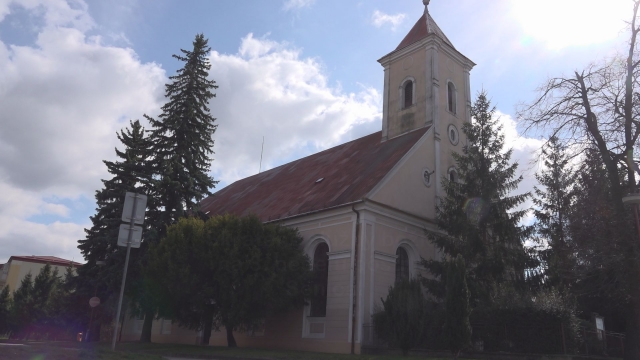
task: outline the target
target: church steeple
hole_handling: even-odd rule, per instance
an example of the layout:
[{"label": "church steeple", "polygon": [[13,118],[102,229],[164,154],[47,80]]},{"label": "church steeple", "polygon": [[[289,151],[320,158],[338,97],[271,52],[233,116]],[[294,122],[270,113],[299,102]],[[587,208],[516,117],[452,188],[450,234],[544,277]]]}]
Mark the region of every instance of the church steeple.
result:
[{"label": "church steeple", "polygon": [[[452,43],[436,23],[429,12],[429,0],[423,0],[426,9],[422,15],[396,48],[396,49],[379,60],[385,69],[383,117],[383,141],[416,129],[428,126],[435,126],[439,120],[445,120],[450,114],[454,117],[451,121],[470,121],[469,80],[469,72],[475,64],[455,49]],[[440,113],[438,109],[445,109],[449,111]],[[436,127],[435,132],[439,133],[442,129]]]}]

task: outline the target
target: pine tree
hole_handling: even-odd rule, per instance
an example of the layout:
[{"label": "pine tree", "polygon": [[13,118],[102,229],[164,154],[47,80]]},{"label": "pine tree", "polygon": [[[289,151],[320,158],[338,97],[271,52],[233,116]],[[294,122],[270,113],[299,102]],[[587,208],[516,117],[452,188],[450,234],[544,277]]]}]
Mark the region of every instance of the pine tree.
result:
[{"label": "pine tree", "polygon": [[445,304],[446,314],[446,318],[444,332],[449,344],[449,348],[457,359],[461,351],[471,343],[471,327],[469,319],[471,311],[469,300],[469,293],[466,280],[466,269],[464,260],[459,253],[454,260],[448,263],[446,286],[446,300]]},{"label": "pine tree", "polygon": [[0,335],[6,334],[9,330],[9,311],[11,304],[11,300],[9,292],[9,287],[5,286],[0,293]]},{"label": "pine tree", "polygon": [[168,101],[162,108],[162,113],[157,120],[145,114],[152,127],[151,136],[155,170],[157,177],[155,184],[155,195],[164,209],[156,225],[160,232],[160,238],[165,234],[165,227],[174,223],[189,210],[197,210],[198,203],[206,196],[211,194],[210,190],[217,183],[208,174],[211,165],[214,142],[212,138],[217,126],[213,124],[215,120],[210,114],[209,102],[215,95],[211,91],[217,88],[215,81],[207,79],[211,66],[207,57],[210,51],[207,39],[201,34],[197,34],[191,51],[181,49],[182,55],[173,55],[173,57],[185,63],[176,75],[170,77],[171,83],[166,85],[165,95]]},{"label": "pine tree", "polygon": [[[211,49],[203,34],[197,34],[193,43],[193,51],[181,49],[182,55],[172,55],[178,60],[184,62],[184,66],[178,70],[176,75],[170,77],[171,82],[165,86],[165,96],[168,101],[163,107],[158,119],[145,115],[152,127],[150,136],[154,171],[153,192],[152,196],[158,201],[158,208],[164,209],[156,214],[149,214],[151,226],[158,231],[153,238],[156,242],[165,236],[167,227],[175,223],[189,211],[197,212],[199,202],[211,193],[211,189],[218,183],[208,174],[211,165],[214,142],[212,138],[217,126],[213,124],[215,120],[210,114],[209,101],[216,95],[211,91],[217,88],[215,81],[207,79],[211,66],[207,57]],[[150,279],[146,279],[144,286],[139,289],[136,311],[145,317],[140,342],[150,342],[152,320],[160,305],[156,300],[156,286]]]},{"label": "pine tree", "polygon": [[46,264],[35,278],[33,282],[32,295],[33,303],[32,315],[35,323],[46,323],[49,317],[48,308],[51,293],[54,291],[55,287],[59,284],[60,280],[57,269],[53,271],[50,265]]},{"label": "pine tree", "polygon": [[442,260],[423,260],[423,265],[436,277],[424,280],[425,286],[433,295],[441,299],[445,297],[446,263],[460,254],[467,265],[467,279],[473,305],[486,303],[504,286],[523,288],[525,284],[524,269],[537,267],[522,243],[530,236],[532,228],[518,225],[527,210],[516,210],[531,194],[509,195],[517,187],[523,176],[516,176],[517,163],[511,163],[511,150],[504,150],[504,136],[495,114],[495,108],[491,106],[485,92],[481,92],[472,107],[473,123],[464,124],[463,129],[469,143],[464,146],[462,154],[452,153],[460,180],[453,181],[443,178],[443,185],[446,195],[437,206],[437,225],[444,233],[428,233],[429,238],[446,257]]},{"label": "pine tree", "polygon": [[10,326],[10,330],[12,333],[12,337],[16,335],[20,338],[28,338],[29,333],[24,333],[23,330],[28,329],[30,325],[34,322],[34,303],[35,301],[33,295],[33,275],[29,272],[21,281],[20,285],[17,290],[13,293],[10,311],[10,318],[9,322]]},{"label": "pine tree", "polygon": [[566,155],[565,148],[555,136],[550,138],[542,153],[546,169],[535,175],[542,188],[534,187],[535,195],[533,201],[536,207],[534,214],[537,220],[536,229],[540,242],[544,244],[539,252],[540,259],[544,268],[544,286],[549,287],[568,288],[572,282],[572,247],[569,229],[569,223],[572,201],[574,195],[572,187],[575,182],[575,176],[570,168],[570,160]]},{"label": "pine tree", "polygon": [[[78,277],[70,277],[68,281],[73,284],[78,292],[75,296],[81,296],[87,300],[97,292],[103,303],[111,297],[117,297],[120,289],[126,249],[117,245],[117,240],[126,192],[135,192],[145,194],[150,194],[150,181],[152,172],[149,165],[149,147],[145,132],[139,121],[130,121],[130,127],[122,130],[116,134],[122,145],[122,150],[115,149],[118,160],[114,161],[103,161],[112,177],[107,180],[102,180],[104,187],[97,191],[95,196],[97,204],[96,214],[91,217],[92,227],[85,230],[86,238],[78,241],[78,246],[87,263],[78,268]],[[127,289],[136,288],[136,280],[140,278],[140,259],[146,249],[146,244],[144,240],[140,249],[131,249],[131,256],[128,273]],[[148,197],[147,207],[152,211],[155,207],[153,197]],[[153,231],[147,227],[144,232],[145,238]],[[105,261],[105,266],[98,266],[97,261]]]}]

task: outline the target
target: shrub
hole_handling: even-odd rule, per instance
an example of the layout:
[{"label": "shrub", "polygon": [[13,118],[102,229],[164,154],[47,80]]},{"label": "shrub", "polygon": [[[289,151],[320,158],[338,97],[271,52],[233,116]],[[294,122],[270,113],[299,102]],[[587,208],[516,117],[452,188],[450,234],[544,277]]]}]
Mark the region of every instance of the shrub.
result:
[{"label": "shrub", "polygon": [[373,320],[376,334],[379,338],[388,342],[391,347],[400,348],[404,356],[408,356],[408,351],[421,343],[424,338],[426,325],[427,303],[422,291],[422,288],[418,280],[414,279],[409,281],[403,281],[390,288],[386,300],[382,299],[383,309],[374,315]]}]

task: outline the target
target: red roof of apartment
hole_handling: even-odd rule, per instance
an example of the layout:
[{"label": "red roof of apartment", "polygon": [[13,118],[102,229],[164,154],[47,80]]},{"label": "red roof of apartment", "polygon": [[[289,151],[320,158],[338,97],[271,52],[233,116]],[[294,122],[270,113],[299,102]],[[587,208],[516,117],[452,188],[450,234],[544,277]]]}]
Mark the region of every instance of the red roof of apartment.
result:
[{"label": "red roof of apartment", "polygon": [[408,152],[425,133],[429,128],[423,128],[381,143],[381,131],[372,134],[238,181],[220,190],[201,202],[201,210],[210,216],[231,213],[239,216],[255,214],[263,221],[270,221],[303,214],[362,200],[383,178],[404,155]]},{"label": "red roof of apartment", "polygon": [[74,267],[77,267],[83,264],[75,262],[70,260],[66,260],[58,257],[52,256],[31,256],[11,256],[8,262],[15,260],[37,263],[41,263],[60,266],[69,266],[70,264]]},{"label": "red roof of apartment", "polygon": [[397,50],[401,49],[421,40],[425,38],[431,34],[435,34],[446,42],[445,43],[454,48],[452,44],[441,29],[440,29],[431,16],[426,12],[416,23],[414,26],[405,37],[396,49]]}]

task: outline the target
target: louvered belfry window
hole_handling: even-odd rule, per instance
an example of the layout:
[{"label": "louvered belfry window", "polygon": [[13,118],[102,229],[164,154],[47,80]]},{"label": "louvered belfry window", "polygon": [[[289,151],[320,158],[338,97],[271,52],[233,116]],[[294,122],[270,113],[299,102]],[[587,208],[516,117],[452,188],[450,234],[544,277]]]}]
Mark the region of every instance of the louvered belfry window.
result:
[{"label": "louvered belfry window", "polygon": [[413,81],[408,81],[405,83],[404,90],[404,108],[407,108],[413,105]]}]

